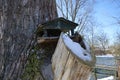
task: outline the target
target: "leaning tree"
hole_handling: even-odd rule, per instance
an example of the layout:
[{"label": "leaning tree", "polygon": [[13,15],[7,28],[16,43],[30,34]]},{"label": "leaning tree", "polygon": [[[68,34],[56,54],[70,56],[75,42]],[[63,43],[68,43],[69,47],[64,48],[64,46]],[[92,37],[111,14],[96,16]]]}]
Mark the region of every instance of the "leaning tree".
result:
[{"label": "leaning tree", "polygon": [[57,12],[56,7],[55,0],[0,0],[0,80],[19,80],[20,78],[21,73],[23,73],[24,64],[26,61],[27,57],[29,54],[29,49],[33,42],[33,40],[32,42],[34,32],[36,29],[38,24],[41,23],[45,22],[45,21],[53,19],[57,17]]}]

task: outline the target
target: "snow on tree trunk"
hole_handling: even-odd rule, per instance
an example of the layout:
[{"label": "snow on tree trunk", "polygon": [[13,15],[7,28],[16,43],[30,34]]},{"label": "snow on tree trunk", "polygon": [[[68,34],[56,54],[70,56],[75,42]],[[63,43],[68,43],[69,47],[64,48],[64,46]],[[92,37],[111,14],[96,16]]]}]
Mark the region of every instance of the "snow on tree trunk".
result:
[{"label": "snow on tree trunk", "polygon": [[[91,73],[93,68],[91,68],[95,65],[95,61],[93,57],[91,57],[92,60],[87,62],[87,61],[82,60],[78,57],[74,55],[70,49],[68,49],[63,41],[62,36],[60,36],[60,38],[58,42],[57,46],[52,58],[52,68],[54,75],[54,80],[89,80]],[[71,46],[73,46],[72,44]]]},{"label": "snow on tree trunk", "polygon": [[23,71],[24,64],[26,60],[27,56],[29,52],[28,50],[32,43],[32,37],[34,32],[37,27],[38,24],[41,23],[45,22],[45,21],[53,19],[57,17],[57,12],[56,7],[55,0],[0,0],[0,80],[19,80],[20,76]]}]

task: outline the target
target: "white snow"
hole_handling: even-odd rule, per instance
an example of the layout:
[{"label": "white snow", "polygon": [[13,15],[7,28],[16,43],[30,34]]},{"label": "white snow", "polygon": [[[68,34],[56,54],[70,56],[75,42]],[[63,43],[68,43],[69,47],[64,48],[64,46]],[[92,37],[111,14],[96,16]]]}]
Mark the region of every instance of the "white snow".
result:
[{"label": "white snow", "polygon": [[99,80],[114,80],[114,77],[112,76],[104,78],[100,79],[96,79]]},{"label": "white snow", "polygon": [[77,56],[81,59],[85,61],[91,61],[92,59],[90,54],[87,50],[83,49],[79,43],[75,42],[74,42],[68,37],[69,36],[64,34],[63,37],[63,39],[67,47]]},{"label": "white snow", "polygon": [[95,57],[115,57],[111,54],[108,54],[104,55],[99,55]]},{"label": "white snow", "polygon": [[83,41],[86,47],[87,51],[91,52],[90,51],[90,47],[86,41],[84,39]]}]

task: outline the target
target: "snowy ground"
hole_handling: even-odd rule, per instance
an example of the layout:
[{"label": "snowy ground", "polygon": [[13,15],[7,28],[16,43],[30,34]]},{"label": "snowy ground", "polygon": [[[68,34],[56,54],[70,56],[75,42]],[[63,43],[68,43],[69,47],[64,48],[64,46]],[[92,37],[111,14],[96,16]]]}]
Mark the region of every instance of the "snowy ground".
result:
[{"label": "snowy ground", "polygon": [[[109,54],[105,55],[96,56],[96,65],[102,65],[111,66],[115,67],[116,65],[115,57],[113,55]],[[114,77],[116,72],[114,71],[110,71],[112,72],[108,75],[109,74],[101,74],[97,73],[97,77],[98,79],[96,80],[116,80],[114,78],[116,77]],[[94,73],[90,80],[95,80],[94,77]],[[102,71],[101,69],[100,72]],[[104,69],[103,71],[105,71]],[[105,73],[107,73],[106,71]],[[98,69],[98,71],[99,71],[99,70]]]},{"label": "snowy ground", "polygon": [[114,80],[114,78],[115,77],[111,76],[109,77],[98,79],[96,80]]},{"label": "snowy ground", "polygon": [[95,57],[115,57],[111,54],[108,54],[104,55],[99,55]]}]

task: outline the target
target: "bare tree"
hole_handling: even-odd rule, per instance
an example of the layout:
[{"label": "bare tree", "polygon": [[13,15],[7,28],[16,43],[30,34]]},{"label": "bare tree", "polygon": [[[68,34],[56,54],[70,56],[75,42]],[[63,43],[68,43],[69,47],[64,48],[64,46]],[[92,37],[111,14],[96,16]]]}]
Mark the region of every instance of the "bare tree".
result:
[{"label": "bare tree", "polygon": [[116,56],[119,56],[120,54],[120,32],[115,33],[117,34],[116,39],[116,43],[115,41],[113,47],[114,49],[114,54],[115,52]]},{"label": "bare tree", "polygon": [[74,22],[76,22],[80,25],[79,26],[77,29],[78,32],[81,32],[84,28],[88,21],[87,19],[88,19],[92,10],[92,6],[93,2],[89,0],[57,0],[57,7],[59,15]]},{"label": "bare tree", "polygon": [[117,41],[120,42],[120,32],[117,32]]},{"label": "bare tree", "polygon": [[95,53],[97,52],[99,48],[98,49],[98,45],[97,40],[98,42],[97,37],[99,33],[98,32],[99,25],[95,22],[94,23],[94,19],[93,21],[89,21],[86,28],[85,29],[83,33],[84,33],[84,37],[90,46],[91,50],[91,51],[94,55],[98,55]]},{"label": "bare tree", "polygon": [[99,48],[104,52],[102,53],[105,53],[108,47],[109,41],[108,37],[107,37],[106,33],[103,32],[96,37]]},{"label": "bare tree", "polygon": [[[117,12],[118,10],[120,14],[120,0],[111,0],[112,4],[114,3],[114,6],[116,4],[117,8],[116,6]],[[113,17],[118,25],[120,25],[120,16],[118,14],[117,16],[113,16]]]}]

